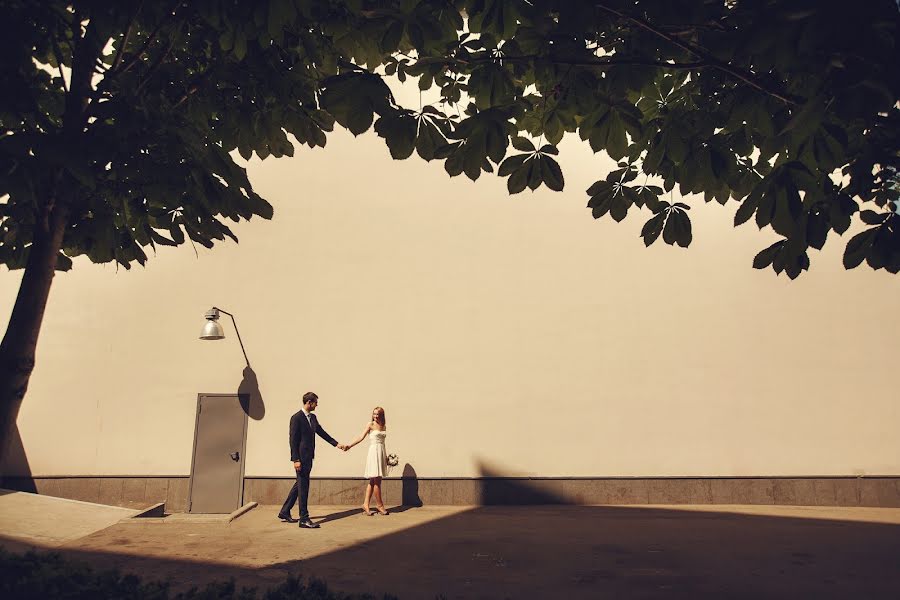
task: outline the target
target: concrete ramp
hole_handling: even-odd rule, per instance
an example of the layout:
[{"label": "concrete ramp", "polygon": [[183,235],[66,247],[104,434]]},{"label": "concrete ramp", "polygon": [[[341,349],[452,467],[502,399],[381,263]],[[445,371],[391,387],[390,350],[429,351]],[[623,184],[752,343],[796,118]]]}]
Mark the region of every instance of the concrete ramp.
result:
[{"label": "concrete ramp", "polygon": [[129,518],[141,512],[137,510],[9,490],[0,489],[0,538],[46,547],[55,547],[83,537],[108,527],[125,518]]}]

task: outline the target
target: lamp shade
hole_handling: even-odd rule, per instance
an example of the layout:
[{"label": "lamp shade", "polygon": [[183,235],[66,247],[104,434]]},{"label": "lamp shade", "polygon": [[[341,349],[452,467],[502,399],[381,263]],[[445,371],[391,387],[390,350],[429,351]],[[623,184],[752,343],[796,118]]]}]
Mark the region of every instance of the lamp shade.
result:
[{"label": "lamp shade", "polygon": [[217,340],[225,338],[222,326],[218,323],[219,311],[214,309],[207,312],[205,316],[207,320],[201,332],[200,339],[205,340]]}]

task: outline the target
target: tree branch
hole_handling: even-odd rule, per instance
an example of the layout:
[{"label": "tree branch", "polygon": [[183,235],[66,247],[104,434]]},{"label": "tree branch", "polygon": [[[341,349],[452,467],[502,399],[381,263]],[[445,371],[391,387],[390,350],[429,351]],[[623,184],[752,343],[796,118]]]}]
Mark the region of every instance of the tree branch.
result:
[{"label": "tree branch", "polygon": [[176,30],[164,52],[153,62],[144,79],[140,82],[135,91],[136,94],[139,94],[143,88],[147,85],[161,65],[169,55],[173,49],[177,41],[186,22],[183,20]]},{"label": "tree branch", "polygon": [[753,73],[733,67],[727,63],[720,61],[702,49],[683,41],[672,35],[666,33],[655,27],[647,21],[638,17],[634,17],[602,4],[596,4],[597,7],[609,13],[629,21],[680,48],[696,56],[709,65],[730,75],[742,81],[757,90],[776,98],[785,103],[792,106],[799,104],[797,100],[770,88],[757,81]]},{"label": "tree branch", "polygon": [[63,68],[63,61],[61,49],[55,36],[51,36],[52,42],[53,51],[57,61],[58,65],[59,72],[63,87],[64,92],[68,94],[68,88],[65,80]]},{"label": "tree branch", "polygon": [[150,34],[145,42],[136,54],[131,57],[121,66],[121,70],[114,72],[114,74],[124,73],[137,64],[147,51],[150,46],[155,40],[157,35],[166,23],[173,17],[175,12],[182,0],[175,0],[170,6],[165,15]]},{"label": "tree branch", "polygon": [[189,85],[187,90],[173,106],[173,108],[177,108],[189,99],[189,97],[198,92],[202,83],[207,79],[214,69],[214,67],[210,67],[194,79],[194,81]]},{"label": "tree branch", "polygon": [[666,33],[672,35],[689,35],[701,30],[723,32],[728,30],[718,21],[710,21],[706,23],[659,26],[660,29]]},{"label": "tree branch", "polygon": [[559,65],[605,68],[617,66],[643,66],[676,70],[686,70],[697,69],[714,66],[704,61],[688,63],[669,63],[640,59],[613,59],[576,60],[556,58],[552,56],[524,55],[520,56],[502,56],[496,57],[492,56],[467,59],[421,58],[413,64],[457,64],[464,65],[479,64],[491,62],[527,62],[537,60],[546,60]]},{"label": "tree branch", "polygon": [[131,17],[124,33],[121,45],[109,70],[115,71],[120,65],[124,55],[125,50],[130,40],[135,23],[136,18],[143,6],[145,0],[141,0]]}]

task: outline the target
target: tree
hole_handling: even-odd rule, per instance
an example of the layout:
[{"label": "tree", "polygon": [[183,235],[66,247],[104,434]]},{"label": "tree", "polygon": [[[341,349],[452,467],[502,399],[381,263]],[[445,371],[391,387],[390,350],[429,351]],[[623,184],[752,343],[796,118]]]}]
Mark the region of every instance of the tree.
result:
[{"label": "tree", "polygon": [[[900,163],[900,71],[895,66],[900,18],[892,0],[873,0],[852,6],[808,0],[604,0],[598,3],[551,0],[173,0],[124,3],[112,0],[4,0],[0,22],[0,199],[0,263],[25,272],[0,352],[0,432],[13,424],[30,379],[41,321],[55,270],[69,270],[72,257],[84,255],[96,263],[144,264],[148,247],[236,239],[224,221],[272,216],[272,207],[255,193],[233,151],[245,158],[293,155],[293,142],[322,147],[335,122],[358,136],[373,126],[396,159],[440,160],[450,176],[498,172],[512,194],[544,185],[559,192],[565,186],[556,146],[568,132],[619,161],[618,167],[587,190],[592,216],[623,220],[633,208],[651,212],[642,232],[643,240],[687,247],[693,239],[688,204],[664,199],[676,185],[683,196],[737,206],[735,225],[754,219],[784,238],[758,254],[752,265],[796,277],[809,266],[808,248],[822,249],[831,231],[842,235],[856,218],[871,226],[848,241],[843,263],[900,272],[898,167]],[[415,111],[396,104],[384,77],[417,78],[420,90],[439,89],[440,101]]]}]

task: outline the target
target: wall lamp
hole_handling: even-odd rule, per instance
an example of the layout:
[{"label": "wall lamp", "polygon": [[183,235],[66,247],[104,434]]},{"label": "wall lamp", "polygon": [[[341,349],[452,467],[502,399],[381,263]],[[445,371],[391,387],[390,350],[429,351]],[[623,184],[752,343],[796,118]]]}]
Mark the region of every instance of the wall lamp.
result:
[{"label": "wall lamp", "polygon": [[244,357],[248,367],[250,366],[234,317],[231,313],[216,307],[213,307],[204,314],[206,322],[203,328],[199,339],[204,340],[216,340],[225,339],[224,331],[221,325],[218,321],[221,312],[231,317]]}]

